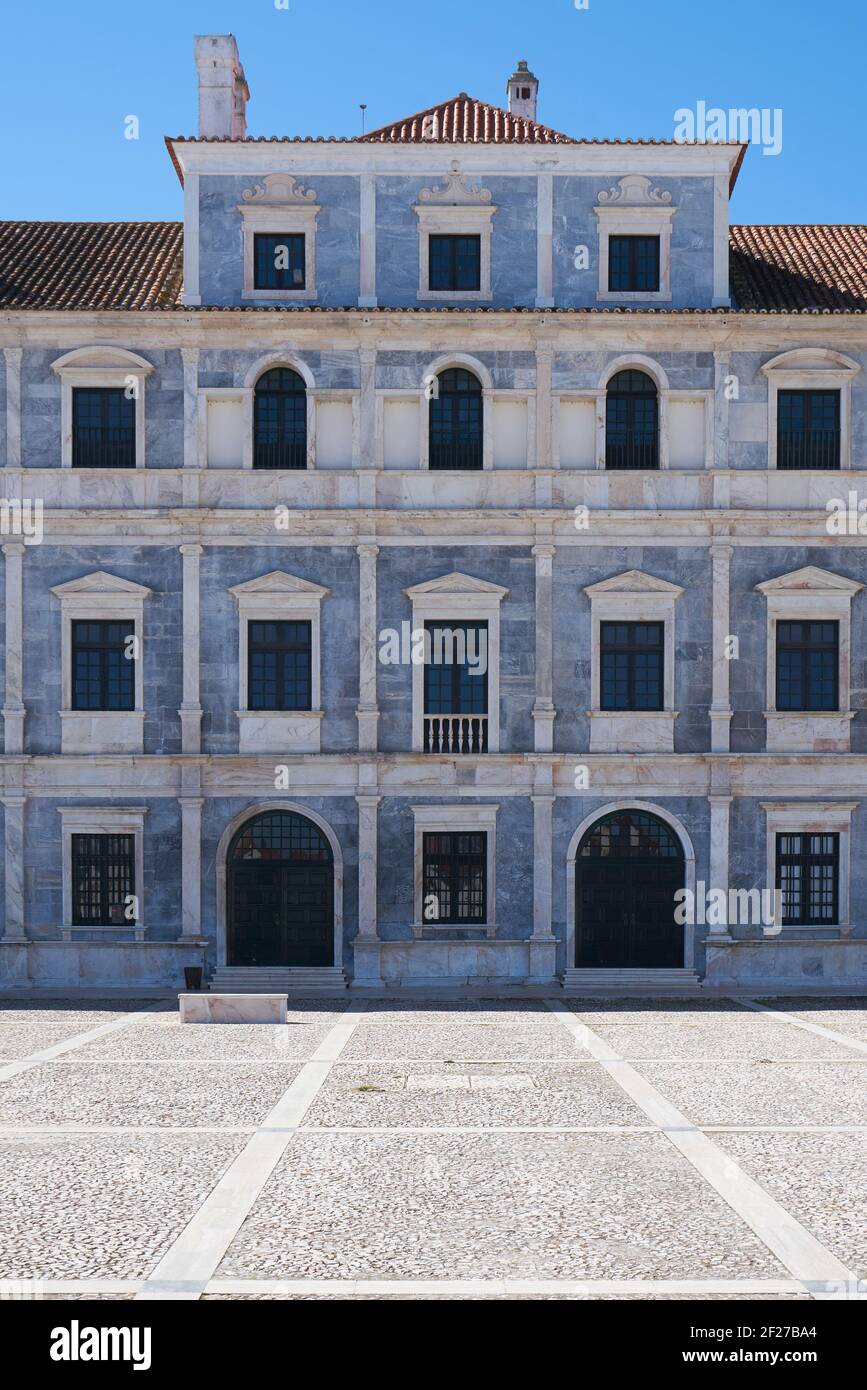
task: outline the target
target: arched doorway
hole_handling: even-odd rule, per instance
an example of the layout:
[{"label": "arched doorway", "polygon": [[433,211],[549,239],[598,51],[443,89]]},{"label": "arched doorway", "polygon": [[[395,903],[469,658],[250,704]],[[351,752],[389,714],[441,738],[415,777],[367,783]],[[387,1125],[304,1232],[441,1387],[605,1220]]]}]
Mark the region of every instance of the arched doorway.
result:
[{"label": "arched doorway", "polygon": [[605,814],[585,831],[575,855],[575,967],[618,969],[684,967],[684,927],[675,921],[675,892],[686,887],[684,849],[672,826],[649,810],[623,808]]},{"label": "arched doorway", "polygon": [[331,846],[319,826],[305,816],[290,810],[267,810],[248,819],[234,834],[227,853],[227,965],[246,967],[334,966],[334,862]]}]

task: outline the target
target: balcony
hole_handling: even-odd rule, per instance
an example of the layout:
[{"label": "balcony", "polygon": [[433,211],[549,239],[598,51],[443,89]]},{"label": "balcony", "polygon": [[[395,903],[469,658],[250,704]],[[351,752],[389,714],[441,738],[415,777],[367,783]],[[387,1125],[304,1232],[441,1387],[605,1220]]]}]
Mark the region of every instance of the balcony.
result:
[{"label": "balcony", "polygon": [[424,714],[424,751],[428,753],[445,754],[478,754],[488,752],[488,716],[484,714]]},{"label": "balcony", "polygon": [[75,425],[72,441],[72,463],[74,468],[131,469],[135,467],[135,431],[133,427],[120,426],[108,427]]},{"label": "balcony", "polygon": [[780,430],[778,436],[777,468],[787,470],[816,470],[835,471],[840,469],[840,430],[835,428],[805,430]]}]

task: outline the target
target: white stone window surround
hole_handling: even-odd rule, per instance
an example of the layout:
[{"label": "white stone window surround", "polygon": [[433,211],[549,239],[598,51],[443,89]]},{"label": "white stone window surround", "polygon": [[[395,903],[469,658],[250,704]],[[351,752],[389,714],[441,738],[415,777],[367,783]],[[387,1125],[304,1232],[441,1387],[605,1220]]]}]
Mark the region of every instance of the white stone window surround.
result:
[{"label": "white stone window surround", "polygon": [[[492,407],[495,394],[492,375],[487,367],[475,357],[464,353],[446,353],[431,361],[424,369],[419,387],[419,468],[429,470],[430,453],[429,438],[429,399],[426,393],[426,379],[454,368],[467,370],[479,379],[482,389],[482,452],[483,472],[493,469],[493,428]],[[438,472],[439,477],[448,478],[449,472]],[[461,476],[466,476],[466,472],[462,470],[453,470]],[[523,397],[529,399],[529,392],[523,392]]]},{"label": "white stone window surround", "polygon": [[[667,374],[660,364],[646,355],[633,353],[619,356],[608,363],[599,376],[596,391],[596,468],[605,472],[606,462],[606,402],[609,383],[616,374],[623,370],[635,370],[645,373],[654,383],[657,390],[658,412],[658,454],[659,472],[669,469],[669,439],[668,402],[672,394]],[[691,400],[695,393],[688,393]]]},{"label": "white stone window surround", "polygon": [[[566,860],[566,954],[567,970],[575,963],[576,903],[575,865],[581,842],[594,825],[609,815],[622,811],[641,811],[656,816],[670,826],[679,839],[684,853],[685,887],[694,898],[696,886],[696,858],[693,844],[685,825],[663,806],[656,803],[632,799],[622,799],[598,806],[585,817],[574,832],[569,843]],[[695,927],[687,922],[684,927],[684,968],[691,971],[694,967]]]},{"label": "white stone window surround", "polygon": [[[316,279],[316,219],[321,209],[316,203],[316,192],[297,183],[292,174],[274,173],[265,176],[262,182],[244,190],[238,210],[241,215],[243,230],[243,300],[261,303],[310,302],[317,298]],[[254,287],[254,239],[256,234],[285,235],[303,234],[305,238],[305,285],[303,289],[266,289]]]},{"label": "white stone window surround", "polygon": [[[484,932],[489,939],[496,936],[496,820],[500,803],[476,804],[457,803],[446,805],[412,805],[410,809],[414,817],[414,915],[412,930],[414,938],[420,938],[424,932]],[[486,921],[482,923],[454,924],[439,924],[424,920],[423,842],[425,833],[454,833],[486,833]]]},{"label": "white stone window surround", "polygon": [[[153,592],[150,588],[101,571],[97,571],[52,588],[50,592],[59,600],[61,608],[61,749],[63,753],[139,753],[143,752],[144,704],[143,667],[144,625],[143,621],[144,601]],[[78,620],[92,621],[107,620],[132,622],[138,648],[135,664],[135,708],[129,711],[72,709],[72,622]]]},{"label": "white stone window surround", "polygon": [[776,801],[759,803],[766,814],[766,887],[772,892],[776,887],[776,837],[778,833],[803,834],[828,834],[835,833],[839,835],[838,883],[838,921],[834,923],[806,926],[795,925],[782,927],[782,934],[800,934],[837,928],[842,936],[851,935],[850,905],[851,814],[861,804],[857,801],[840,802]]},{"label": "white stone window surround", "polygon": [[[674,752],[675,695],[675,604],[684,591],[682,587],[633,569],[583,589],[591,603],[591,708],[587,712],[591,722],[590,752]],[[659,711],[609,711],[601,709],[601,625],[603,621],[663,623],[664,632],[663,667],[663,709]]]},{"label": "white stone window surround", "polygon": [[[239,749],[240,753],[289,752],[320,752],[321,710],[321,603],[330,593],[329,589],[281,571],[275,571],[228,589],[238,605],[239,619],[239,707],[236,712],[239,722]],[[311,709],[294,711],[249,710],[248,701],[248,624],[252,621],[308,621],[311,625]]]},{"label": "white stone window surround", "polygon": [[242,386],[243,430],[243,455],[241,467],[252,470],[254,458],[254,405],[255,387],[260,378],[272,369],[283,367],[296,372],[304,382],[307,392],[306,440],[307,450],[307,469],[315,469],[316,437],[315,379],[309,367],[294,351],[288,350],[271,352],[255,361],[245,375]]},{"label": "white stone window surround", "polygon": [[[767,630],[766,745],[768,751],[844,752],[849,750],[851,725],[854,715],[851,706],[850,678],[851,660],[851,600],[865,586],[812,565],[754,586],[767,599]],[[776,705],[777,621],[835,621],[839,624],[838,711],[778,711]]]},{"label": "white stone window surround", "polygon": [[[68,942],[75,932],[99,933],[133,931],[136,942],[144,941],[145,931],[143,883],[143,858],[144,818],[148,811],[146,806],[74,806],[57,807],[62,823],[62,939]],[[72,837],[76,834],[132,835],[134,843],[134,893],[137,899],[138,911],[135,922],[105,926],[79,925],[73,923]]]},{"label": "white stone window surround", "polygon": [[[488,683],[488,753],[499,752],[500,652],[500,604],[510,591],[506,588],[456,571],[434,580],[425,582],[404,590],[412,605],[411,630],[421,630],[427,621],[443,622],[444,627],[450,621],[487,621],[488,638],[486,679]],[[424,746],[424,663],[413,663],[412,668],[412,751],[422,753]]]},{"label": "white stone window surround", "polygon": [[118,347],[95,345],[73,350],[57,358],[50,366],[59,377],[61,384],[61,467],[69,468],[73,467],[73,390],[80,387],[126,389],[133,383],[135,407],[135,468],[145,468],[145,381],[155,368],[139,355]]},{"label": "white stone window surround", "polygon": [[[459,161],[453,160],[450,173],[443,174],[443,184],[422,189],[414,209],[418,219],[419,251],[419,279],[418,300],[429,302],[486,302],[492,299],[491,263],[492,220],[498,209],[491,204],[491,191],[477,185],[468,185],[465,177],[460,174]],[[430,236],[438,234],[465,236],[477,235],[480,239],[480,290],[431,290],[429,284]]]},{"label": "white stone window surround", "polygon": [[842,353],[831,349],[811,348],[798,348],[779,354],[761,366],[760,370],[767,380],[768,396],[768,469],[777,469],[778,394],[780,390],[838,390],[840,394],[840,471],[852,469],[851,450],[851,382],[861,369],[860,364]]},{"label": "white stone window surround", "polygon": [[[597,300],[644,303],[671,302],[671,220],[678,209],[670,205],[671,193],[654,187],[649,177],[630,173],[609,188],[598,193],[598,205],[593,208],[597,218],[598,246],[598,273]],[[612,235],[655,236],[659,238],[659,291],[615,291],[608,288],[609,266],[609,243]]]}]

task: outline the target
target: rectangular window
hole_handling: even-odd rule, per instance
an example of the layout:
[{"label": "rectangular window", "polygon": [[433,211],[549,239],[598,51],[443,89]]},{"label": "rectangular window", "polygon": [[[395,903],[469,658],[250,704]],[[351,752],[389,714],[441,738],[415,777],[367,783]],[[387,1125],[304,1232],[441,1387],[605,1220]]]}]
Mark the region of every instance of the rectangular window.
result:
[{"label": "rectangular window", "polygon": [[248,626],[248,709],[253,710],[309,710],[312,706],[312,626],[311,621],[249,621]]},{"label": "rectangular window", "polygon": [[424,712],[425,751],[441,753],[478,753],[488,751],[488,621],[434,621],[425,622]]},{"label": "rectangular window", "polygon": [[460,833],[437,833],[423,834],[423,921],[432,924],[485,924],[487,911],[487,832]]},{"label": "rectangular window", "polygon": [[600,707],[604,710],[662,710],[664,706],[663,663],[664,623],[636,623],[602,622],[600,637],[601,678]]},{"label": "rectangular window", "polygon": [[133,710],[135,706],[135,659],[134,624],[131,620],[109,621],[74,620],[71,626],[71,653],[72,675],[71,708],[76,710],[111,711]]},{"label": "rectangular window", "polygon": [[776,709],[782,711],[834,711],[838,709],[839,622],[776,622]]},{"label": "rectangular window", "polygon": [[270,290],[301,290],[305,288],[305,234],[254,234],[254,288]]},{"label": "rectangular window", "polygon": [[124,388],[85,388],[77,387],[72,389],[72,466],[84,468],[135,468],[135,399],[127,396]]},{"label": "rectangular window", "polygon": [[778,833],[776,837],[776,887],[782,891],[782,925],[787,926],[836,925],[838,913],[839,834]]},{"label": "rectangular window", "polygon": [[73,926],[133,926],[136,920],[135,906],[134,837],[130,834],[75,834],[71,835]]},{"label": "rectangular window", "polygon": [[659,292],[660,237],[656,236],[611,235],[608,242],[609,258],[608,291],[633,292]]},{"label": "rectangular window", "polygon": [[481,237],[477,235],[464,236],[454,235],[433,235],[429,235],[429,289],[433,291],[480,291],[481,257]]},{"label": "rectangular window", "polygon": [[782,469],[808,469],[832,471],[840,469],[840,390],[817,391],[805,390],[780,390],[777,397],[777,468]]}]

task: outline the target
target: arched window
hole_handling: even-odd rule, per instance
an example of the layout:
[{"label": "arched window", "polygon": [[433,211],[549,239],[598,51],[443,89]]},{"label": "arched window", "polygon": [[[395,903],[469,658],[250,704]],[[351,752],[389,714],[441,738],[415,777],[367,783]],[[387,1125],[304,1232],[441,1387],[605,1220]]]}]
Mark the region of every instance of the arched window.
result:
[{"label": "arched window", "polygon": [[463,368],[450,368],[440,373],[436,379],[437,391],[431,398],[429,412],[429,466],[431,470],[475,470],[483,468],[483,401],[481,384],[475,375]]},{"label": "arched window", "polygon": [[307,465],[307,400],[305,383],[296,371],[284,367],[270,369],[257,381],[254,396],[254,438],[253,467],[259,469],[305,469]]},{"label": "arched window", "polygon": [[613,470],[659,469],[658,408],[657,388],[652,378],[641,370],[625,369],[616,373],[608,383],[606,403],[606,468]]}]

